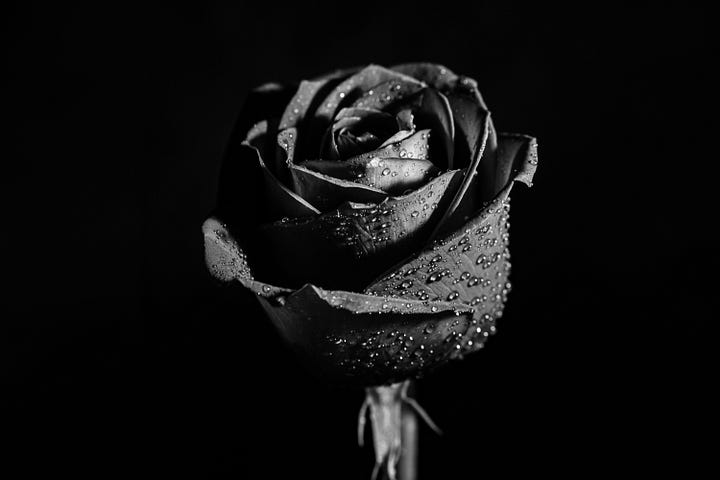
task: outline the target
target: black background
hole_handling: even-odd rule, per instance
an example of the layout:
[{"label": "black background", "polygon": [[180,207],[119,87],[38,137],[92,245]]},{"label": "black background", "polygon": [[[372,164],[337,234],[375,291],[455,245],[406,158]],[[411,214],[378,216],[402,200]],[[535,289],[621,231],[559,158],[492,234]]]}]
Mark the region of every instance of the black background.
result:
[{"label": "black background", "polygon": [[336,389],[310,377],[286,351],[251,295],[217,289],[205,271],[200,225],[213,208],[217,176],[227,136],[248,89],[269,80],[298,80],[344,66],[430,60],[477,79],[499,130],[532,134],[539,139],[540,164],[533,189],[514,189],[511,244],[514,289],[498,332],[484,350],[419,382],[418,399],[445,432],[443,437],[421,430],[421,478],[479,478],[492,472],[564,475],[700,468],[709,449],[712,373],[709,362],[714,343],[709,331],[716,309],[717,244],[712,238],[716,164],[710,72],[718,56],[709,46],[710,14],[687,6],[622,8],[604,3],[570,9],[525,8],[513,2],[442,4],[433,8],[388,1],[280,6],[267,2],[220,7],[42,6],[28,2],[8,10],[5,20],[7,80],[2,107],[10,140],[4,143],[2,184],[3,230],[2,360],[4,416],[20,429],[4,429],[15,447],[7,453],[28,472],[43,468],[102,478],[117,471],[172,477],[369,478],[373,454],[355,445],[355,423],[363,392]]}]

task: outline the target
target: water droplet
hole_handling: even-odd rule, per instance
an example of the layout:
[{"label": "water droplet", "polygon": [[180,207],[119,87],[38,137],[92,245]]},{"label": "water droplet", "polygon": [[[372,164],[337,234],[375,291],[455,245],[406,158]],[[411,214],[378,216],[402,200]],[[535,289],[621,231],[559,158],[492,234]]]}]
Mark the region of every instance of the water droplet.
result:
[{"label": "water droplet", "polygon": [[390,168],[384,168],[386,169],[382,170],[381,174],[384,176],[389,175],[391,171]]},{"label": "water droplet", "polygon": [[271,291],[271,287],[268,285],[263,285],[262,290],[265,293],[269,293]]},{"label": "water droplet", "polygon": [[433,312],[433,313],[438,311],[438,307],[434,305],[431,308],[431,312]]},{"label": "water droplet", "polygon": [[459,293],[457,291],[453,291],[448,295],[447,299],[448,301],[452,301],[458,298],[459,297]]}]

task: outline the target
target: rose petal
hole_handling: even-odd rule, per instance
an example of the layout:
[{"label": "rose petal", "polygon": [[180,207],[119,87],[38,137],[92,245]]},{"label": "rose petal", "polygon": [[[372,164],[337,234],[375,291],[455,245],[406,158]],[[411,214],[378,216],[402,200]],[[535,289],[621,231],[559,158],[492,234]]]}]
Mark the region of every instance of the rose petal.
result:
[{"label": "rose petal", "polygon": [[[376,110],[359,108],[343,108],[339,113],[332,127],[328,129],[324,141],[325,145],[322,150],[327,158],[334,160],[345,158],[376,148],[382,143],[378,138],[387,138],[397,131],[396,119],[387,113]],[[343,129],[351,132],[350,138],[358,143],[354,145],[345,144],[345,148],[339,148],[340,136],[344,134]],[[368,132],[372,137],[362,135]]]},{"label": "rose petal", "polygon": [[[261,169],[263,176],[263,195],[259,202],[264,208],[264,217],[267,219],[279,219],[285,217],[303,217],[316,215],[321,212],[298,195],[290,190],[277,179],[267,168],[258,150],[250,145],[246,146],[253,150],[257,157],[257,166]],[[247,210],[249,203],[235,205],[228,208],[234,208],[238,211],[242,211]],[[227,176],[234,179],[243,178],[239,174],[238,176]],[[235,190],[240,189],[239,185],[233,185]],[[257,205],[257,201],[252,203]]]},{"label": "rose petal", "polygon": [[381,110],[391,107],[398,102],[415,94],[426,87],[423,84],[415,81],[410,82],[402,80],[394,79],[373,86],[362,94],[359,98],[352,103],[351,107],[362,108],[369,108]]},{"label": "rose petal", "polygon": [[255,124],[263,120],[280,117],[297,88],[297,84],[267,83],[251,90],[245,99],[237,119],[235,130],[241,137]]},{"label": "rose petal", "polygon": [[408,63],[391,66],[391,70],[410,76],[431,86],[436,89],[443,91],[452,89],[457,80],[458,76],[449,69],[442,65],[431,63]]},{"label": "rose petal", "polygon": [[435,233],[454,230],[465,221],[465,217],[478,209],[481,201],[492,198],[499,192],[495,191],[490,195],[484,194],[477,185],[477,179],[494,174],[494,167],[490,167],[491,173],[487,173],[488,165],[494,165],[492,158],[495,154],[497,142],[495,132],[489,113],[482,105],[474,83],[461,79],[456,87],[449,93],[447,97],[452,110],[457,131],[456,135],[455,148],[456,167],[464,167],[466,171],[466,176],[453,202],[447,212],[445,217],[438,226]]},{"label": "rose petal", "polygon": [[374,158],[360,158],[355,160],[339,161],[332,161],[316,160],[304,162],[302,165],[312,170],[332,177],[378,188],[391,195],[397,195],[409,189],[415,189],[426,183],[429,177],[439,171],[430,161],[426,160],[395,158]]},{"label": "rose petal", "polygon": [[293,180],[293,190],[320,211],[327,211],[336,207],[346,201],[368,203],[379,203],[386,199],[388,195],[380,189],[344,180],[337,179],[311,170],[300,165],[291,165],[291,173]]},{"label": "rose petal", "polygon": [[424,89],[419,108],[413,111],[415,122],[418,129],[430,129],[433,135],[433,139],[430,146],[435,164],[442,169],[455,169],[453,160],[455,155],[454,149],[455,123],[448,100],[444,95],[433,89]]},{"label": "rose petal", "polygon": [[309,284],[295,291],[258,281],[254,278],[246,255],[224,225],[218,219],[210,218],[203,225],[207,266],[214,277],[225,282],[238,282],[256,295],[283,339],[309,363],[314,372],[326,375],[337,381],[361,385],[372,385],[397,381],[417,375],[448,360],[454,352],[454,341],[459,333],[470,329],[472,308],[455,302],[422,300],[412,298],[398,299],[391,296],[387,298],[344,291],[328,291]]},{"label": "rose petal", "polygon": [[329,288],[359,289],[380,272],[425,242],[428,235],[452,197],[446,192],[454,192],[461,180],[461,172],[452,171],[434,179],[423,187],[407,195],[389,198],[383,202],[345,203],[334,210],[316,217],[272,223],[261,226],[258,234],[259,242],[263,245],[265,254],[259,268],[278,283],[290,286],[299,286],[308,281]]},{"label": "rose petal", "polygon": [[402,285],[412,281],[431,300],[459,301],[475,310],[473,320],[467,329],[459,330],[453,342],[458,356],[481,348],[488,335],[494,333],[496,320],[501,316],[510,286],[508,279],[510,268],[508,244],[508,222],[510,185],[493,201],[460,229],[438,241],[421,253],[404,262],[367,288],[366,293],[383,296],[392,293],[404,298],[414,298],[416,293],[403,290]]},{"label": "rose petal", "polygon": [[396,114],[396,119],[398,127],[400,131],[407,131],[412,132],[415,130],[414,119],[414,115],[410,109],[402,110]]},{"label": "rose petal", "polygon": [[349,104],[368,90],[384,82],[391,80],[406,83],[422,84],[413,78],[385,68],[377,65],[370,65],[348,78],[338,85],[325,99],[314,114],[316,118],[328,124],[333,117],[339,106],[344,103]]},{"label": "rose petal", "polygon": [[409,137],[416,132],[413,130],[400,130],[391,137],[386,140],[381,144],[379,148],[383,148],[387,146],[401,141]]},{"label": "rose petal", "polygon": [[[319,214],[317,210],[281,183],[265,164],[259,149],[263,147],[267,136],[268,121],[261,121],[250,130],[247,138],[243,140],[238,132],[233,132],[222,163],[219,177],[217,210],[229,221],[251,225],[276,220],[286,216],[300,217]],[[256,208],[248,208],[249,205],[256,205]]]},{"label": "rose petal", "polygon": [[280,129],[283,130],[289,128],[296,127],[307,117],[308,113],[312,113],[326,96],[343,79],[355,73],[356,69],[350,69],[346,70],[340,70],[318,78],[313,80],[303,80],[290,100],[285,102],[285,108],[280,121]]},{"label": "rose petal", "polygon": [[538,161],[537,144],[536,139],[528,135],[512,133],[500,133],[498,140],[498,151],[495,157],[496,163],[494,181],[492,189],[496,191],[504,188],[512,181],[520,181],[524,183],[528,186],[532,186],[532,179],[537,168]]},{"label": "rose petal", "polygon": [[418,131],[411,135],[399,141],[382,146],[379,149],[364,153],[347,160],[350,161],[356,161],[375,158],[403,158],[427,160],[432,159],[430,155],[429,141],[431,136],[428,129]]}]

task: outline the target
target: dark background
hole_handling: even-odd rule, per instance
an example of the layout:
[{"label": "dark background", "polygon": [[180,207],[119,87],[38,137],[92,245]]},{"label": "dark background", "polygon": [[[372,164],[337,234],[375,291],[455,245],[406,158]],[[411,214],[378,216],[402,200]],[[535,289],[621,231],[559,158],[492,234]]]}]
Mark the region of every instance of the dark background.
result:
[{"label": "dark background", "polygon": [[15,447],[6,453],[28,473],[42,468],[102,478],[118,471],[167,477],[369,478],[373,454],[355,445],[355,423],[363,392],[336,389],[310,377],[284,348],[251,295],[217,289],[205,271],[200,226],[213,207],[218,170],[227,137],[248,89],[265,81],[302,79],[344,66],[430,60],[477,79],[499,130],[532,134],[539,139],[540,164],[533,189],[515,187],[512,217],[513,292],[498,331],[484,350],[419,382],[418,399],[445,432],[442,438],[421,430],[421,478],[477,478],[494,474],[574,475],[701,468],[710,447],[703,440],[712,435],[710,387],[718,380],[709,363],[714,341],[708,328],[717,315],[717,244],[710,233],[717,218],[712,181],[717,161],[710,74],[718,55],[709,45],[711,15],[686,4],[623,9],[606,3],[569,10],[529,9],[513,2],[442,4],[433,8],[384,1],[344,4],[254,2],[229,8],[210,7],[44,6],[30,2],[7,8],[5,19],[6,76],[3,105],[9,139],[3,146],[2,205],[5,286],[1,298],[3,417],[19,429],[3,428]]}]

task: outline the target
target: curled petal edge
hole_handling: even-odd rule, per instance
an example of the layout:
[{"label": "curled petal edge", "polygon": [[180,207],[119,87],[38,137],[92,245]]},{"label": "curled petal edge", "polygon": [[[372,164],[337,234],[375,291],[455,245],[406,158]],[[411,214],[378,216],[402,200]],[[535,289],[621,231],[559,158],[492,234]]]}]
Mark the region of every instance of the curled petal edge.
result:
[{"label": "curled petal edge", "polygon": [[439,301],[431,302],[399,298],[384,297],[339,290],[328,291],[311,284],[307,284],[296,290],[276,286],[254,279],[246,255],[223,223],[215,217],[209,217],[202,226],[205,242],[205,255],[207,267],[214,278],[223,282],[237,282],[260,297],[278,306],[293,310],[303,310],[310,300],[318,300],[333,308],[344,310],[353,314],[386,314],[391,313],[438,314],[451,312],[455,314],[472,314],[472,308],[462,303]]}]

